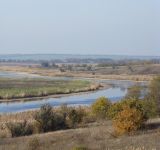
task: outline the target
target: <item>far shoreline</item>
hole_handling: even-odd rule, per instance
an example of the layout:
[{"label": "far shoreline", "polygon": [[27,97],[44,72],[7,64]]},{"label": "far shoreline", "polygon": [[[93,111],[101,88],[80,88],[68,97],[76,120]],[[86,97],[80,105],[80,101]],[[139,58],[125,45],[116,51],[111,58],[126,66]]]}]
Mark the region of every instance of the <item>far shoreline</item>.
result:
[{"label": "far shoreline", "polygon": [[92,79],[107,80],[126,80],[139,82],[146,81],[150,81],[157,75],[153,74],[147,74],[149,75],[141,74],[106,74],[94,74],[94,75],[90,73],[84,72],[77,72],[71,71],[61,72],[57,70],[53,70],[44,68],[37,67],[15,66],[0,66],[0,71],[18,73],[19,75],[23,75],[23,74],[27,76],[27,75],[31,77],[39,78],[43,78],[47,77],[49,78],[60,77],[76,78]]}]

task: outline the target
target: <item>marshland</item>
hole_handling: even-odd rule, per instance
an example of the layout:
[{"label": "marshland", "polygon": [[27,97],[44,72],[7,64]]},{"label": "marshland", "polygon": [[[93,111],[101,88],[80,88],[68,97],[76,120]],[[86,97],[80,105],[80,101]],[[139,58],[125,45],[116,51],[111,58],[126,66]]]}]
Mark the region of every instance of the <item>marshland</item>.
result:
[{"label": "marshland", "polygon": [[99,87],[100,89],[100,85],[97,85],[88,81],[76,80],[56,80],[38,79],[14,79],[0,78],[0,99],[3,100],[5,99],[6,101],[10,99],[30,98],[36,97],[40,97],[52,95],[65,94],[76,93],[80,92],[93,91],[98,89]]}]

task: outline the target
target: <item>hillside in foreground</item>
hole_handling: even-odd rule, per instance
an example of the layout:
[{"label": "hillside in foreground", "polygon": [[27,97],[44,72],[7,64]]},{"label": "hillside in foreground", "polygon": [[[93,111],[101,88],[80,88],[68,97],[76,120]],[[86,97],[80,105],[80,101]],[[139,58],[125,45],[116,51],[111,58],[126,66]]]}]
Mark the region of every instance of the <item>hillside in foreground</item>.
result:
[{"label": "hillside in foreground", "polygon": [[30,136],[14,138],[9,138],[1,139],[0,145],[0,149],[3,150],[10,150],[8,149],[17,150],[28,150],[32,149],[47,150],[71,150],[77,147],[83,147],[89,150],[156,150],[160,149],[160,145],[159,141],[160,133],[159,131],[160,127],[160,119],[155,119],[149,121],[147,130],[139,131],[133,135],[126,135],[118,137],[114,136],[112,133],[112,126],[110,121],[97,122],[89,125],[87,127],[75,129],[65,130],[53,132],[51,132],[43,134],[38,134]]}]

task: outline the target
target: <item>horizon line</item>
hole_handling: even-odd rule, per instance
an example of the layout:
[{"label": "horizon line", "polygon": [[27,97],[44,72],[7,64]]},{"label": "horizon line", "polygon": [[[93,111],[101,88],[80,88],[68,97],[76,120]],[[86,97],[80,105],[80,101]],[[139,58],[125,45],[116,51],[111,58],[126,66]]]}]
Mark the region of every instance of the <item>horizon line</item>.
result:
[{"label": "horizon line", "polygon": [[73,55],[88,56],[86,55],[91,56],[97,56],[95,55],[100,56],[105,56],[103,55],[108,56],[121,56],[136,57],[160,57],[160,55],[140,55],[126,54],[86,54],[72,53],[5,53],[7,54],[3,53],[1,54],[0,52],[0,55]]}]

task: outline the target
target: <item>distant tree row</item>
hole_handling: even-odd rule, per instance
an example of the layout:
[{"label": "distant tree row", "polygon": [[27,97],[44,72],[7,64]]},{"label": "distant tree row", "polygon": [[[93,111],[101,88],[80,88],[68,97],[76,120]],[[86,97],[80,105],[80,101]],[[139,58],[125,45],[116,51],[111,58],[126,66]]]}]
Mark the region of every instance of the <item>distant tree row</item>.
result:
[{"label": "distant tree row", "polygon": [[77,64],[100,64],[97,66],[101,66],[101,67],[105,66],[120,65],[118,66],[131,65],[137,65],[154,64],[160,64],[160,59],[156,58],[158,59],[143,60],[137,59],[124,59],[118,60],[103,58],[97,58],[91,59],[86,58],[82,59],[79,58],[61,59],[46,60],[36,59],[6,59],[0,58],[0,62],[14,62],[21,63],[19,62],[32,63],[41,63],[45,61],[45,62],[52,63],[68,63],[72,64],[71,63],[79,65]]}]

